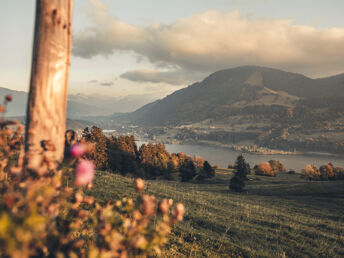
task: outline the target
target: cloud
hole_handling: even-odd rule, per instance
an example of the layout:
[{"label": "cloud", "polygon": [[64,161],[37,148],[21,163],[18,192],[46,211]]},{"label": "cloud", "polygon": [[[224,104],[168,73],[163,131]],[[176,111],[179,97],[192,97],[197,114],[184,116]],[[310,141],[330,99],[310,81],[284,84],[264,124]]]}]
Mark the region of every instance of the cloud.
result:
[{"label": "cloud", "polygon": [[239,11],[230,12],[208,11],[178,20],[171,24],[155,24],[142,28],[128,24],[110,15],[107,7],[99,0],[90,0],[89,15],[94,24],[75,35],[74,46],[74,55],[86,58],[90,58],[97,55],[108,56],[117,51],[130,51],[148,59],[153,65],[165,67],[174,66],[187,71],[210,72],[239,65],[254,64],[283,68],[287,70],[302,72],[311,75],[336,73],[344,70],[344,28],[318,29],[311,26],[295,25],[292,20],[272,20],[243,17]]},{"label": "cloud", "polygon": [[132,81],[139,82],[164,83],[172,85],[181,85],[189,83],[191,81],[186,80],[185,77],[180,74],[180,71],[167,71],[163,72],[153,69],[142,69],[138,70],[135,70],[124,73],[119,77]]},{"label": "cloud", "polygon": [[89,80],[88,82],[89,84],[93,84],[101,86],[107,86],[109,87],[114,85],[114,82],[112,81],[103,81],[103,82],[93,79],[94,80]]},{"label": "cloud", "polygon": [[98,85],[103,86],[109,87],[114,86],[114,82],[110,81],[105,81],[107,82],[102,82]]}]

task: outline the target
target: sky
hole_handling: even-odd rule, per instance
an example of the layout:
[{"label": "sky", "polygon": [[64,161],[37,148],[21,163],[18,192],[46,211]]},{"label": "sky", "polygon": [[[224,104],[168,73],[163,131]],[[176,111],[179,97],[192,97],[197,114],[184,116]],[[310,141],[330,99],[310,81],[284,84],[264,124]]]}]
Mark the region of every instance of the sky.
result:
[{"label": "sky", "polygon": [[[201,80],[215,71],[243,65],[253,65],[266,66],[304,74],[313,78],[329,76],[344,72],[344,21],[342,13],[344,9],[344,0],[151,0],[75,0],[73,24],[73,50],[68,91],[72,94],[102,95],[106,96],[121,97],[129,95],[149,95],[161,97]],[[0,86],[16,90],[28,91],[30,73],[35,5],[35,0],[0,0]]]}]

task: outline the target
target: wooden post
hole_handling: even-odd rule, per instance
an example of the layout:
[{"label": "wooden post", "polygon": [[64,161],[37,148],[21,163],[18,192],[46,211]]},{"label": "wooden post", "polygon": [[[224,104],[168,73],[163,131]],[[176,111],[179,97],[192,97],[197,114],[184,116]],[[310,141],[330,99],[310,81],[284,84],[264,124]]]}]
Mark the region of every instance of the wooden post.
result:
[{"label": "wooden post", "polygon": [[43,161],[42,146],[44,142],[50,146],[51,158],[55,161],[60,161],[63,159],[66,123],[66,110],[68,79],[72,42],[72,20],[73,0],[36,0],[36,12],[32,61],[30,85],[29,95],[26,119],[25,142],[25,168],[32,171],[38,171]]}]

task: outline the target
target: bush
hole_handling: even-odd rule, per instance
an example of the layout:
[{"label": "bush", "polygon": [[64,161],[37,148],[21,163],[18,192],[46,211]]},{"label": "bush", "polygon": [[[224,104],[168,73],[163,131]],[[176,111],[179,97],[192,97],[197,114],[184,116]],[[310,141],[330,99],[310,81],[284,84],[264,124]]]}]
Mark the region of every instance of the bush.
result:
[{"label": "bush", "polygon": [[70,162],[75,165],[74,176],[74,188],[64,185],[64,178],[71,177],[69,168],[64,171],[55,169],[55,161],[49,159],[49,155],[43,152],[45,158],[42,164],[42,170],[37,172],[24,170],[22,166],[23,162],[23,156],[20,138],[22,126],[14,133],[6,127],[10,122],[4,122],[1,127],[0,134],[0,155],[2,166],[0,166],[0,257],[109,257],[160,256],[167,241],[172,225],[182,220],[185,210],[183,205],[178,203],[171,212],[173,201],[165,199],[157,202],[154,196],[143,194],[144,182],[138,179],[135,184],[138,192],[137,200],[125,198],[121,200],[110,201],[104,205],[98,202],[91,196],[87,196],[82,189],[91,188],[94,175],[94,163],[83,158],[88,155],[89,147],[81,144],[73,145],[70,152],[73,157]]},{"label": "bush", "polygon": [[320,166],[319,170],[320,174],[320,179],[323,180],[333,180],[335,179],[335,175],[333,166],[330,162],[329,164]]},{"label": "bush", "polygon": [[182,165],[181,165],[179,170],[180,172],[181,181],[184,182],[186,182],[192,180],[197,174],[196,169],[192,160],[190,159],[185,159]]},{"label": "bush", "polygon": [[257,166],[255,166],[255,173],[256,175],[267,176],[275,176],[275,173],[272,168],[269,162],[265,162],[263,163],[262,163]]},{"label": "bush", "polygon": [[335,180],[344,180],[344,168],[340,167],[336,167],[334,168]]},{"label": "bush", "polygon": [[286,168],[285,167],[280,161],[276,160],[270,160],[269,162],[271,166],[271,168],[274,173],[279,172],[286,172]]},{"label": "bush", "polygon": [[240,192],[242,192],[244,187],[245,187],[245,185],[244,180],[243,180],[239,177],[238,176],[234,176],[230,181],[230,185],[229,186],[231,191]]},{"label": "bush", "polygon": [[307,178],[310,180],[344,180],[344,169],[340,167],[335,167],[330,163],[326,164],[328,165],[323,165],[319,167],[319,169],[312,165],[308,165],[303,169],[301,173],[302,177]]},{"label": "bush", "polygon": [[320,180],[320,173],[317,168],[313,165],[308,165],[303,169],[302,169],[301,173],[302,177],[306,178],[310,180]]}]

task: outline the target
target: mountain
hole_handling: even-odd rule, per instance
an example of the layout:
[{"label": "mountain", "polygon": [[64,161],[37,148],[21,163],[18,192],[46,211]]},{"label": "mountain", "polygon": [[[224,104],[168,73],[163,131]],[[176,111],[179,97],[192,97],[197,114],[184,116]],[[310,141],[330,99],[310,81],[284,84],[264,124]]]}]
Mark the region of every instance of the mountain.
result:
[{"label": "mountain", "polygon": [[[117,97],[112,97],[96,95],[91,95],[78,94],[74,95],[69,95],[67,105],[67,117],[75,119],[78,119],[90,116],[109,115],[113,114],[115,112],[130,112],[154,100],[156,98],[151,95],[131,95],[119,98]],[[8,103],[7,116],[21,116],[25,115],[27,103],[27,92],[12,90],[6,88],[0,87],[0,100],[5,98],[3,97],[10,94],[13,98],[13,102]]]},{"label": "mountain", "polygon": [[164,127],[160,136],[154,133],[154,137],[161,136],[161,139],[171,139],[198,143],[202,141],[226,144],[256,145],[266,147],[290,150],[305,150],[344,153],[344,74],[324,78],[312,79],[300,74],[287,72],[271,68],[254,66],[244,66],[215,72],[200,82],[195,83],[186,88],[177,91],[160,100],[150,103],[131,113],[113,116],[109,118],[118,122],[149,127]]},{"label": "mountain", "polygon": [[[66,121],[66,129],[69,130],[69,129],[74,130],[83,130],[85,127],[90,126],[89,122],[85,121],[78,120],[78,121],[67,118]],[[11,120],[15,120],[19,121],[22,125],[25,125],[26,120],[25,116],[14,116],[10,117],[7,117],[7,119]]]},{"label": "mountain", "polygon": [[312,79],[300,74],[292,73],[266,67],[248,66],[244,66],[231,69],[219,71],[212,74],[200,82],[195,83],[188,87],[175,92],[165,98],[146,105],[134,112],[129,114],[123,115],[121,119],[137,124],[156,126],[169,125],[178,125],[193,122],[199,122],[208,119],[219,117],[219,112],[222,112],[221,116],[225,118],[239,108],[243,109],[254,106],[268,106],[293,107],[302,99],[310,99],[320,97],[333,97],[344,96],[344,74],[327,78],[317,79]]},{"label": "mountain", "polygon": [[[93,112],[98,114],[86,114],[86,116],[101,115],[109,115],[115,113],[131,112],[136,110],[146,104],[156,100],[155,96],[150,94],[134,95],[129,95],[122,97],[110,97],[108,96],[94,95],[76,94],[74,95],[69,95],[68,98],[69,102],[78,103],[76,104],[86,103],[90,105],[99,109],[97,112]],[[98,112],[101,110],[103,110],[102,112]]]}]

